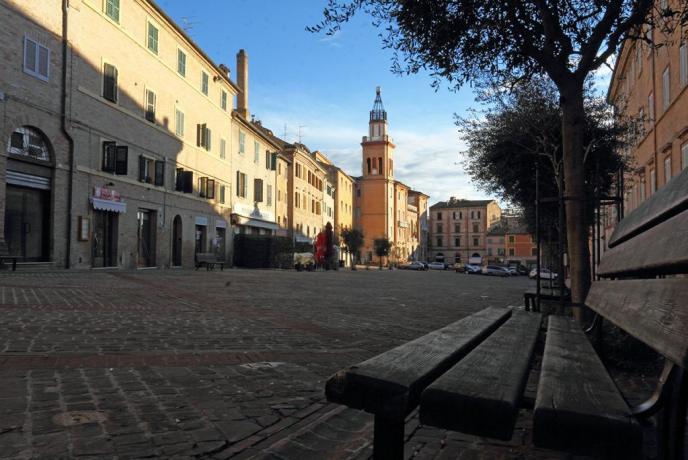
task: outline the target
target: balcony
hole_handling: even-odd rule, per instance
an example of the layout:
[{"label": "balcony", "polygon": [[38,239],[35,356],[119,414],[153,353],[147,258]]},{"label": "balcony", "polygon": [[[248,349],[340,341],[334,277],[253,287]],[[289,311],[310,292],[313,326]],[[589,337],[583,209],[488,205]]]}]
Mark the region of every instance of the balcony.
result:
[{"label": "balcony", "polygon": [[417,213],[418,211],[418,210],[417,206],[411,204],[407,204],[407,210],[412,212]]}]

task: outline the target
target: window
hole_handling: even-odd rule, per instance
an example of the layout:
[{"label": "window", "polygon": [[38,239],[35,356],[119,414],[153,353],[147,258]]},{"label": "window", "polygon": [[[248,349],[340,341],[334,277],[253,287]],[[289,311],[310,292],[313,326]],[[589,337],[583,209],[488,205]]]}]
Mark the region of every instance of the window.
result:
[{"label": "window", "polygon": [[657,192],[656,191],[657,187],[656,186],[656,171],[655,169],[651,169],[650,174],[650,185],[651,193]]},{"label": "window", "polygon": [[106,141],[102,143],[103,149],[103,156],[101,169],[105,172],[110,172],[119,175],[126,175],[128,171],[128,146],[117,146],[115,142]]},{"label": "window", "polygon": [[531,247],[531,255],[532,257],[536,257],[537,255],[537,247],[533,247],[532,249]]},{"label": "window", "polygon": [[642,202],[645,200],[646,196],[646,185],[645,178],[643,175],[640,180],[640,202]]},{"label": "window", "polygon": [[437,214],[437,220],[442,220],[442,214],[443,213],[439,212]]},{"label": "window", "polygon": [[104,9],[107,16],[117,23],[119,23],[120,17],[120,0],[105,0]]},{"label": "window", "polygon": [[[273,156],[270,152],[266,150],[265,155],[265,166],[267,170],[274,170],[273,163]],[[275,160],[276,162],[276,157]]]},{"label": "window", "polygon": [[515,254],[515,249],[513,248],[509,248],[509,256],[514,256]]},{"label": "window", "polygon": [[455,239],[454,237],[454,245],[455,247],[459,247],[460,245],[460,237],[456,237]]},{"label": "window", "polygon": [[680,81],[681,87],[685,87],[688,82],[688,46],[685,41],[682,42],[679,50],[680,54]]},{"label": "window", "polygon": [[186,171],[181,168],[176,168],[175,190],[185,193],[193,193],[193,171]]},{"label": "window", "polygon": [[454,231],[455,233],[459,233],[460,231],[460,225],[458,224],[454,224]]},{"label": "window", "polygon": [[258,164],[260,159],[260,146],[258,142],[256,141],[254,141],[254,163]]},{"label": "window", "polygon": [[185,77],[186,75],[186,54],[180,49],[178,49],[177,58],[177,71],[181,76]]},{"label": "window", "polygon": [[208,151],[212,150],[211,149],[211,131],[204,122],[204,124],[197,124],[197,146],[203,148]]},{"label": "window", "polygon": [[263,202],[263,180],[261,179],[256,179],[258,178],[254,179],[254,201],[257,202]]},{"label": "window", "polygon": [[149,122],[155,123],[156,119],[156,94],[151,90],[146,89],[146,94],[145,117]]},{"label": "window", "polygon": [[662,84],[663,106],[663,110],[666,111],[670,104],[670,68],[667,66],[663,73],[662,78]]},{"label": "window", "polygon": [[654,117],[655,119],[654,112],[654,97],[653,93],[650,93],[648,97],[648,116],[651,127],[654,123]]},{"label": "window", "polygon": [[300,207],[300,195],[297,191],[295,194],[295,207],[298,208]]},{"label": "window", "polygon": [[225,200],[226,200],[225,196],[226,192],[226,187],[223,185],[220,186],[219,195],[219,200],[221,204],[225,204]]},{"label": "window", "polygon": [[184,112],[183,112],[177,108],[175,110],[175,132],[177,136],[182,137],[184,136],[184,123],[185,119]]},{"label": "window", "polygon": [[118,94],[118,72],[115,66],[105,63],[103,67],[103,97],[108,100],[112,102],[117,102]]},{"label": "window", "polygon": [[220,157],[221,159],[225,159],[226,157],[226,140],[222,138],[221,140],[220,138]]},{"label": "window", "polygon": [[438,247],[441,247],[442,246],[442,242],[443,242],[441,237],[437,237],[436,242]]},{"label": "window", "polygon": [[13,154],[27,157],[43,161],[50,161],[50,156],[48,146],[39,132],[31,128],[25,127],[19,127],[11,134],[9,152]]},{"label": "window", "polygon": [[245,198],[247,194],[247,187],[246,174],[237,171],[236,184],[236,195],[239,197]]},{"label": "window", "polygon": [[208,95],[209,87],[209,78],[208,74],[204,71],[201,71],[201,90],[203,94],[207,96]]},{"label": "window", "polygon": [[443,227],[441,223],[437,223],[436,225],[437,233],[443,233]]},{"label": "window", "polygon": [[157,27],[152,24],[153,23],[148,22],[147,29],[147,45],[148,49],[157,55],[158,53],[158,38],[159,32]]},{"label": "window", "polygon": [[239,134],[239,152],[240,154],[244,154],[245,152],[245,133],[240,131]]},{"label": "window", "polygon": [[165,162],[159,160],[155,162],[155,170],[154,185],[159,186],[164,186],[165,172]]},{"label": "window", "polygon": [[487,254],[488,256],[492,256],[493,254],[492,248],[490,247],[488,248],[487,249]]},{"label": "window", "polygon": [[271,206],[272,204],[272,185],[270,184],[269,183],[266,187],[266,202],[267,206]]},{"label": "window", "polygon": [[497,255],[499,256],[503,256],[505,255],[505,251],[504,248],[497,248]]},{"label": "window", "polygon": [[669,182],[672,176],[671,165],[671,156],[667,156],[664,160],[664,182],[665,184]]},{"label": "window", "polygon": [[477,238],[473,238],[473,246],[479,246],[479,238],[475,237]]},{"label": "window", "polygon": [[510,243],[514,243],[515,241],[515,237],[514,235],[510,235],[508,238],[508,240]]},{"label": "window", "polygon": [[681,149],[682,155],[682,169],[685,169],[688,165],[688,144],[684,144]]},{"label": "window", "polygon": [[473,233],[478,233],[479,231],[479,224],[475,223],[474,223],[472,227]]},{"label": "window", "polygon": [[222,90],[221,91],[221,99],[220,104],[222,109],[226,111],[227,109],[227,95],[226,91]]},{"label": "window", "polygon": [[210,199],[214,199],[215,195],[215,183],[214,179],[211,179],[207,177],[200,177],[199,180],[199,196]]},{"label": "window", "polygon": [[49,79],[49,70],[50,50],[46,47],[37,43],[37,42],[25,37],[24,42],[24,63],[23,68],[24,72],[41,80],[48,81]]},{"label": "window", "polygon": [[146,157],[142,155],[139,155],[139,170],[138,181],[146,183],[152,183],[153,181],[154,160]]}]

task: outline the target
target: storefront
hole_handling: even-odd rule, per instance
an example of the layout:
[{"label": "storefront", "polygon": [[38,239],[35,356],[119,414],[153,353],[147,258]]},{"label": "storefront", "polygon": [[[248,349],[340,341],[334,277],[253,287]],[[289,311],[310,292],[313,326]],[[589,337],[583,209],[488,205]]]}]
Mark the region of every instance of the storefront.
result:
[{"label": "storefront", "polygon": [[[109,267],[114,267],[118,265],[117,255],[119,214],[126,214],[126,203],[122,201],[117,191],[104,187],[94,187],[93,194],[90,198],[93,209],[93,229],[91,246],[92,250],[92,267],[96,268]],[[80,217],[79,222],[79,240],[87,239],[88,231],[88,221]]]},{"label": "storefront", "polygon": [[271,211],[262,210],[257,207],[252,208],[237,202],[233,207],[233,212],[231,215],[232,223],[235,233],[240,234],[267,235],[273,235],[279,229],[279,225],[275,223],[274,215]]},{"label": "storefront", "polygon": [[5,241],[10,254],[24,261],[46,261],[50,259],[51,209],[53,164],[51,150],[45,137],[41,132],[33,128],[21,127],[12,132],[9,144],[6,175]]}]

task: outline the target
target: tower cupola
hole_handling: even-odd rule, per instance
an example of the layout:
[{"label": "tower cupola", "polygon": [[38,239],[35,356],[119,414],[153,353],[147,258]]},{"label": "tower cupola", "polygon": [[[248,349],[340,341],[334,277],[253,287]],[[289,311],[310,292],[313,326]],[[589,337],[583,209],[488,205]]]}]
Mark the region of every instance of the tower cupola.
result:
[{"label": "tower cupola", "polygon": [[369,132],[369,140],[374,141],[384,140],[387,135],[387,112],[385,111],[381,97],[381,89],[378,85],[376,88],[376,96],[372,110],[370,111]]}]

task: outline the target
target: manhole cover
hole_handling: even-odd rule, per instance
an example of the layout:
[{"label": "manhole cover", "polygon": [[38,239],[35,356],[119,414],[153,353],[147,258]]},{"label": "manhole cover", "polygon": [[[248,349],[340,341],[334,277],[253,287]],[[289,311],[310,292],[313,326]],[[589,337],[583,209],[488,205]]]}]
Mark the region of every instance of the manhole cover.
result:
[{"label": "manhole cover", "polygon": [[68,426],[73,426],[91,423],[103,422],[107,418],[103,412],[95,411],[70,411],[53,416],[53,422],[58,425],[67,427]]}]

